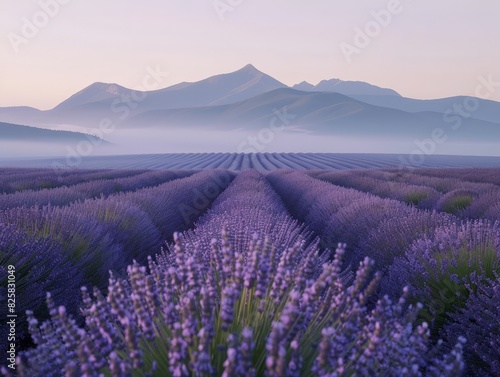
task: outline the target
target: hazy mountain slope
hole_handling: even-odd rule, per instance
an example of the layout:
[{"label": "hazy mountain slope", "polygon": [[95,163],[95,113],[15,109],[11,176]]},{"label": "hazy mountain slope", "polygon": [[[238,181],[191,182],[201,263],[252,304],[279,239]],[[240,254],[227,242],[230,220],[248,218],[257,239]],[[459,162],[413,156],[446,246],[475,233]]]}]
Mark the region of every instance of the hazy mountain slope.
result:
[{"label": "hazy mountain slope", "polygon": [[[482,140],[486,138],[500,140],[500,125],[473,119],[464,119],[459,130],[451,130],[451,124],[443,121],[442,114],[434,113],[415,114],[371,105],[337,93],[315,92],[304,92],[287,88],[275,90],[236,104],[217,106],[182,109],[151,111],[133,117],[123,125],[133,127],[142,127],[153,126],[165,128],[171,126],[186,126],[211,127],[227,129],[270,127],[272,120],[278,126],[285,124],[290,130],[299,128],[313,133],[341,135],[368,135],[394,137],[398,136],[409,137],[430,137],[435,128],[445,129],[457,139]],[[282,120],[286,113],[286,121]],[[281,118],[276,114],[281,114]]]},{"label": "hazy mountain slope", "polygon": [[[388,96],[358,95],[353,95],[354,98],[369,104],[415,113],[418,112],[434,112],[443,113],[450,112],[454,115],[459,115],[462,111],[465,116],[496,123],[500,123],[500,102],[483,99],[460,96],[429,100],[421,100],[402,97]],[[476,110],[471,111],[467,111],[467,108],[476,108]]]},{"label": "hazy mountain slope", "polygon": [[265,74],[250,64],[237,71],[214,76],[194,83],[183,83],[167,88],[149,93],[148,104],[151,107],[166,109],[195,107],[204,106],[221,105],[239,102],[276,89],[286,87],[286,85]]},{"label": "hazy mountain slope", "polygon": [[101,143],[106,143],[105,141],[94,136],[88,135],[82,133],[65,131],[56,131],[21,125],[0,122],[0,141],[9,141],[13,140],[20,141],[47,142],[77,142],[85,140],[89,141],[90,140]]},{"label": "hazy mountain slope", "polygon": [[64,131],[56,131],[0,122],[0,157],[28,157],[51,156],[67,156],[74,164],[79,163],[81,157],[93,153],[99,153],[107,149],[112,145],[106,141],[97,137],[81,133]]},{"label": "hazy mountain slope", "polygon": [[18,123],[25,124],[33,124],[39,121],[41,116],[43,116],[44,112],[35,108],[26,106],[20,106],[16,107],[0,107],[0,121],[2,122],[18,124]]},{"label": "hazy mountain slope", "polygon": [[117,84],[109,83],[96,82],[76,93],[58,105],[49,112],[55,112],[63,110],[73,109],[82,107],[92,103],[107,103],[110,105],[116,99],[121,97],[119,96],[130,94],[131,90]]}]

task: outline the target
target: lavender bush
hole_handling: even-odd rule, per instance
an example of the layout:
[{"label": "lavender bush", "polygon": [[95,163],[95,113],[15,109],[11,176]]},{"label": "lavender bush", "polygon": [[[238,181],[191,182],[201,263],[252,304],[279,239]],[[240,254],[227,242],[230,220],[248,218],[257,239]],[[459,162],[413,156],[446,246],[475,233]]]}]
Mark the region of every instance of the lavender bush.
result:
[{"label": "lavender bush", "polygon": [[117,194],[116,200],[121,201],[125,200],[137,205],[146,212],[161,234],[162,239],[167,239],[176,231],[183,231],[189,229],[195,221],[207,211],[213,202],[229,185],[235,177],[234,173],[224,170],[206,170],[185,178],[176,180],[153,188],[145,189],[132,193]]},{"label": "lavender bush", "polygon": [[500,221],[500,190],[482,193],[477,197],[473,199],[472,203],[467,207],[462,210],[460,214],[462,218],[481,219],[488,219],[492,221]]},{"label": "lavender bush", "polygon": [[35,239],[51,238],[59,242],[63,251],[62,257],[77,264],[84,274],[86,281],[101,288],[105,287],[109,270],[119,271],[123,269],[131,262],[134,257],[142,257],[140,251],[147,251],[154,252],[155,246],[157,251],[162,243],[158,231],[144,212],[139,208],[124,202],[105,200],[89,200],[83,203],[78,203],[60,208],[48,206],[41,208],[33,208],[29,209],[17,208],[0,213],[0,217],[4,223],[15,225]]},{"label": "lavender bush", "polygon": [[479,193],[474,191],[462,189],[458,189],[450,192],[443,196],[439,201],[436,206],[439,211],[441,211],[456,215],[459,215],[461,212],[472,204],[475,198],[479,196]]},{"label": "lavender bush", "polygon": [[6,326],[7,310],[6,290],[7,284],[7,270],[10,265],[15,268],[16,290],[16,303],[15,312],[18,316],[16,334],[18,341],[25,342],[27,337],[27,326],[24,315],[26,310],[31,309],[41,318],[48,318],[45,312],[44,297],[46,291],[51,291],[56,299],[75,313],[79,303],[79,287],[84,283],[82,271],[73,263],[65,259],[60,244],[49,238],[41,238],[35,239],[20,231],[13,226],[0,223],[0,296],[2,304],[0,308],[0,316],[3,320],[0,327],[0,336],[2,340],[0,348],[0,354],[5,355],[7,324]]},{"label": "lavender bush", "polygon": [[332,239],[341,239],[346,241],[350,247],[351,252],[347,259],[356,263],[363,259],[370,249],[365,250],[362,245],[363,241],[370,232],[389,219],[399,219],[411,216],[414,212],[412,209],[393,200],[375,198],[367,194],[364,198],[351,201],[330,217],[325,226],[325,232]]},{"label": "lavender bush", "polygon": [[467,342],[464,349],[467,360],[467,374],[477,376],[500,376],[500,278],[497,274],[493,279],[482,280],[473,282],[477,289],[473,290],[471,285],[467,285],[470,291],[470,295],[465,306],[456,312],[451,314],[452,321],[446,326],[442,332],[445,339],[450,343],[455,342],[460,336],[467,335]]},{"label": "lavender bush", "polygon": [[330,184],[313,178],[302,172],[294,171],[278,171],[267,174],[266,178],[282,199],[288,210],[293,216],[303,222],[321,238],[323,248],[333,248],[342,239],[335,239],[333,235],[328,232],[327,225],[332,216],[349,203],[366,198],[367,194],[352,189],[348,189]]},{"label": "lavender bush", "polygon": [[494,221],[500,221],[500,202],[498,202],[486,210],[485,214],[485,218],[490,219]]},{"label": "lavender bush", "polygon": [[[221,242],[213,241],[209,258],[195,249],[184,249],[178,236],[171,264],[157,264],[150,260],[149,271],[135,263],[129,267],[127,281],[111,276],[107,298],[96,289],[91,296],[86,289],[82,289],[86,329],[79,328],[62,307],[57,307],[50,295],[46,298],[52,319],[41,324],[28,312],[30,329],[36,348],[23,353],[19,359],[19,376],[131,376],[135,375],[178,376],[262,376],[307,376],[362,375],[415,376],[424,374],[434,376],[459,376],[464,366],[462,359],[462,337],[450,353],[441,358],[428,351],[429,331],[426,324],[413,326],[420,305],[404,310],[407,290],[396,304],[384,296],[373,309],[366,308],[366,302],[376,287],[380,276],[367,280],[374,263],[367,257],[360,265],[355,278],[346,280],[341,273],[343,246],[339,246],[333,259],[321,267],[317,275],[313,271],[318,259],[317,252],[304,253],[298,245],[286,250],[278,249],[256,239],[244,254],[234,253],[224,233]],[[279,254],[279,264],[270,263],[272,254]]]},{"label": "lavender bush", "polygon": [[452,226],[459,220],[453,216],[443,213],[424,211],[412,208],[406,216],[394,217],[389,217],[365,234],[365,236],[361,239],[359,248],[356,252],[355,259],[359,259],[361,255],[368,253],[372,257],[376,260],[379,268],[384,270],[393,263],[394,258],[402,256],[409,245],[411,245],[414,241],[433,233],[436,228]]},{"label": "lavender bush", "polygon": [[406,181],[401,182],[392,180],[389,175],[379,170],[372,170],[362,171],[350,170],[352,171],[313,173],[313,176],[324,181],[332,183],[340,186],[347,187],[370,193],[383,198],[394,199],[422,209],[432,209],[441,196],[439,192],[433,188],[422,185],[413,185]]},{"label": "lavender bush", "polygon": [[385,291],[397,294],[396,284],[411,284],[413,297],[428,304],[428,312],[424,311],[426,320],[434,319],[434,328],[437,332],[450,318],[450,314],[455,312],[457,308],[465,308],[469,292],[468,285],[475,291],[477,287],[485,284],[486,279],[492,279],[500,270],[500,224],[481,220],[463,222],[461,225],[454,224],[436,229],[434,233],[416,241],[406,251],[404,256],[397,258],[389,270],[388,278],[383,284]]}]

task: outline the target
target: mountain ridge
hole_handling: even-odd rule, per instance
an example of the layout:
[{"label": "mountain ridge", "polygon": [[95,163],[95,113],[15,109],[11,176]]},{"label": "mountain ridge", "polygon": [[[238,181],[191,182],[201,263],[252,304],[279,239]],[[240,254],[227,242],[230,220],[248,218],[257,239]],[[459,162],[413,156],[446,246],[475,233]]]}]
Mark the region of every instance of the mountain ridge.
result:
[{"label": "mountain ridge", "polygon": [[[238,70],[213,76],[194,82],[182,82],[165,88],[144,92],[136,92],[115,83],[96,82],[80,90],[53,108],[44,111],[24,106],[0,108],[0,121],[17,124],[29,124],[36,127],[73,126],[97,129],[103,119],[111,119],[116,126],[122,125],[129,127],[139,119],[156,119],[153,115],[162,113],[170,120],[175,119],[184,125],[189,118],[201,124],[205,121],[214,121],[222,115],[221,122],[230,119],[235,128],[240,121],[251,119],[251,114],[260,114],[258,118],[272,115],[274,110],[286,106],[297,109],[299,118],[310,122],[311,128],[322,129],[329,121],[332,127],[339,117],[342,105],[345,109],[353,106],[374,112],[371,117],[362,117],[359,112],[350,111],[342,116],[362,120],[368,124],[384,126],[384,119],[391,114],[391,120],[400,119],[402,129],[410,130],[410,125],[416,126],[420,124],[416,119],[429,117],[418,113],[432,112],[432,125],[445,124],[445,113],[457,103],[463,102],[465,97],[454,97],[432,100],[417,100],[403,97],[393,90],[358,81],[343,81],[339,79],[322,80],[316,86],[305,81],[290,87],[259,70],[250,63]],[[479,128],[489,124],[499,124],[500,102],[477,99],[480,106],[469,118],[462,120],[472,125],[476,120]],[[274,109],[269,107],[268,96],[273,97]],[[303,93],[299,98],[307,103],[297,103],[298,93]],[[344,96],[340,102],[332,93]],[[145,128],[151,125],[147,123],[134,126]],[[243,111],[244,106],[251,108],[250,112]],[[233,114],[241,114],[242,118],[237,118]],[[255,118],[250,123],[258,124]]]},{"label": "mountain ridge", "polygon": [[355,95],[384,95],[401,97],[401,95],[392,89],[384,88],[375,85],[360,81],[345,81],[335,78],[333,79],[329,79],[321,80],[317,85],[313,85],[305,81],[295,85],[292,88],[305,91],[311,91],[334,92],[350,96]]},{"label": "mountain ridge", "polygon": [[[234,129],[235,125],[249,129],[262,129],[270,126],[271,121],[278,111],[290,115],[290,121],[284,125],[290,131],[301,129],[323,135],[360,135],[420,138],[424,135],[431,135],[435,128],[449,129],[450,125],[445,122],[440,113],[410,113],[400,110],[371,105],[339,93],[317,92],[304,92],[289,88],[280,88],[238,103],[225,105],[148,111],[132,117],[122,124],[127,128],[144,128],[151,127],[161,129],[172,127],[200,127],[225,130]],[[464,119],[461,129],[452,133],[457,140],[482,140],[484,133],[500,141],[500,124],[472,119]]]}]

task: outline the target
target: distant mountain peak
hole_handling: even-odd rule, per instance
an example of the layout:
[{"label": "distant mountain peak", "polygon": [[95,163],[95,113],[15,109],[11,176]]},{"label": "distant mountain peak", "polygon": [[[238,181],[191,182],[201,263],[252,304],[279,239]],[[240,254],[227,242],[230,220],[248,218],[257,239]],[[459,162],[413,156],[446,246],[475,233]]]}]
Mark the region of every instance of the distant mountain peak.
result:
[{"label": "distant mountain peak", "polygon": [[82,91],[89,89],[93,89],[107,90],[108,87],[114,87],[112,86],[118,87],[118,85],[114,83],[96,82],[95,82],[82,89]]},{"label": "distant mountain peak", "polygon": [[315,87],[315,86],[306,81],[303,81],[298,84],[294,85],[293,88],[294,89],[302,91],[314,91]]},{"label": "distant mountain peak", "polygon": [[94,83],[90,85],[81,91],[94,90],[95,90],[99,92],[105,92],[109,93],[113,95],[120,95],[120,93],[124,90],[128,90],[125,88],[115,83],[95,82]]},{"label": "distant mountain peak", "polygon": [[114,98],[120,95],[129,91],[128,89],[115,83],[95,82],[81,90],[70,97],[55,107],[57,108],[70,108],[79,106],[86,103],[98,101],[105,99]]},{"label": "distant mountain peak", "polygon": [[241,72],[258,73],[262,73],[262,72],[258,70],[255,66],[251,64],[248,64],[246,65],[237,71],[237,72]]}]

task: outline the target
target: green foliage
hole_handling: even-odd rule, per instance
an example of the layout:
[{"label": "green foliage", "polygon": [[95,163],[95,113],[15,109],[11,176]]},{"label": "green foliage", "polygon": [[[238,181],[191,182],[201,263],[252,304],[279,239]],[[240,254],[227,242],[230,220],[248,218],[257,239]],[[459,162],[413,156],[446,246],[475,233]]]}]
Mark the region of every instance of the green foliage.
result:
[{"label": "green foliage", "polygon": [[49,181],[45,182],[41,182],[39,186],[40,189],[51,189],[55,187],[53,182]]},{"label": "green foliage", "polygon": [[443,210],[448,213],[456,215],[461,211],[466,208],[472,204],[473,200],[472,196],[468,195],[461,195],[459,196],[453,197],[448,200],[443,206]]},{"label": "green foliage", "polygon": [[448,250],[435,254],[432,263],[423,260],[426,271],[425,275],[415,274],[412,278],[412,284],[424,290],[429,297],[426,298],[427,307],[420,312],[421,319],[430,323],[434,321],[433,332],[436,334],[450,318],[451,314],[465,307],[470,293],[470,287],[473,291],[477,291],[477,282],[486,283],[488,278],[494,278],[496,272],[500,272],[500,264],[494,248],[490,243],[470,249],[464,244],[458,251]]},{"label": "green foliage", "polygon": [[405,203],[409,205],[412,205],[417,206],[420,202],[428,197],[428,194],[424,192],[414,191],[408,194],[405,198]]}]

